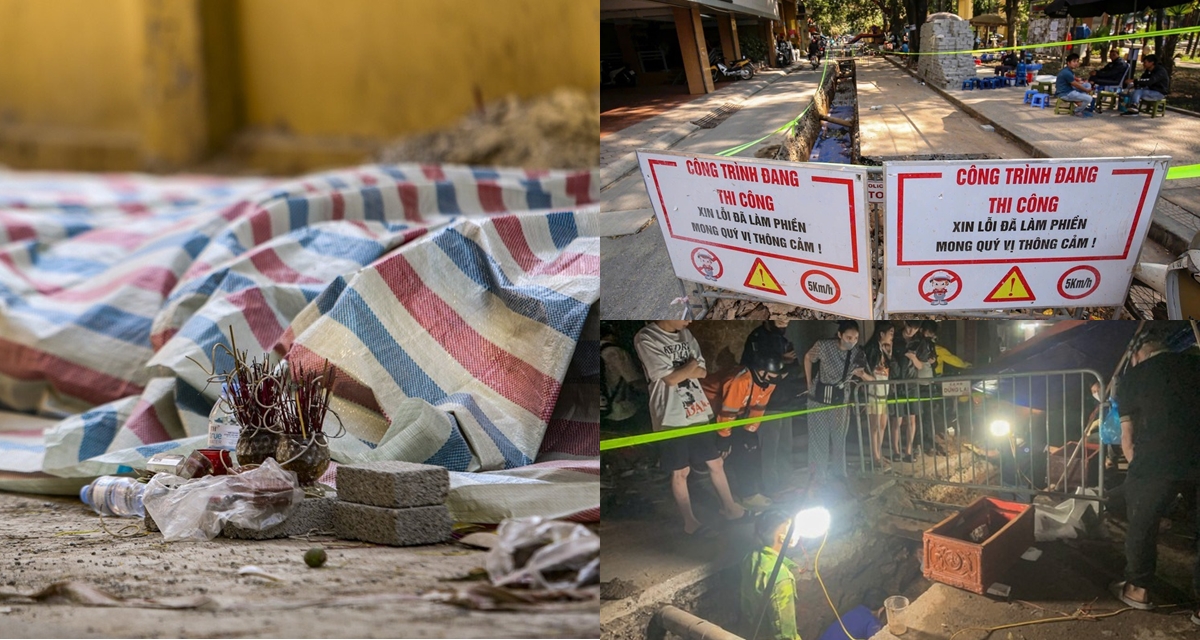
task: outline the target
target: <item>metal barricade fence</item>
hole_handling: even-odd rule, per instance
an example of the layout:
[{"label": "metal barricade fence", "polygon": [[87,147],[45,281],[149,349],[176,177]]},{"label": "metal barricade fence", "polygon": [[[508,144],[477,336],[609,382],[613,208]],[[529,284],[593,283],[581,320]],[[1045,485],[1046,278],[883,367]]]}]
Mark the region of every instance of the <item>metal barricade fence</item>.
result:
[{"label": "metal barricade fence", "polygon": [[[1105,457],[1097,426],[1109,409],[1108,403],[1091,400],[1091,386],[1097,382],[1105,390],[1104,378],[1094,370],[1079,369],[1023,373],[987,374],[922,379],[854,382],[848,391],[859,447],[859,472],[866,475],[883,474],[888,463],[892,466],[891,476],[901,479],[1023,495],[1042,495],[1103,500]],[[875,462],[872,434],[883,439],[879,448],[884,459],[910,451],[911,440],[912,461]],[[1096,495],[1075,495],[1078,486],[1096,489]],[[886,413],[886,425],[880,434],[881,413]],[[1089,444],[1089,432],[1097,437],[1095,444]]]}]

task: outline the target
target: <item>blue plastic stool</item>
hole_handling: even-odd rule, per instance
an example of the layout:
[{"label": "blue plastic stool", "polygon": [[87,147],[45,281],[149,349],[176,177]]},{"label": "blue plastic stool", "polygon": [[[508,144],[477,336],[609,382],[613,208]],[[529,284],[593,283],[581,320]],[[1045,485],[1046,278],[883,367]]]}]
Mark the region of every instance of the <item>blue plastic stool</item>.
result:
[{"label": "blue plastic stool", "polygon": [[1043,109],[1047,106],[1047,102],[1049,98],[1048,94],[1039,93],[1032,97],[1031,104],[1032,107],[1040,107]]},{"label": "blue plastic stool", "polygon": [[978,80],[975,78],[968,78],[963,81],[961,90],[973,90],[978,83]]},{"label": "blue plastic stool", "polygon": [[1030,89],[1025,92],[1023,102],[1026,104],[1031,104],[1032,97],[1037,95],[1040,93],[1036,90]]}]

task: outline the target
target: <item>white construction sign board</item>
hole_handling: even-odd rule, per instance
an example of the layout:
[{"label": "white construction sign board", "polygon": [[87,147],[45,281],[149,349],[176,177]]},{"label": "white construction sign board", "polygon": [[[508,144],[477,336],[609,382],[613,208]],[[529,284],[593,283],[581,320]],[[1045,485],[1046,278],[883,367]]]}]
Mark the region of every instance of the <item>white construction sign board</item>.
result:
[{"label": "white construction sign board", "polygon": [[641,170],[677,276],[682,279],[753,295],[759,298],[856,318],[870,318],[872,302],[865,193],[866,168],[846,165],[794,163],[700,155],[638,152]]},{"label": "white construction sign board", "polygon": [[887,200],[885,307],[888,313],[905,312],[983,311],[1001,309],[1094,306],[1118,306],[1123,304],[1169,160],[1166,156],[1137,158],[1082,158],[1010,161],[928,162],[898,162],[885,164]]}]

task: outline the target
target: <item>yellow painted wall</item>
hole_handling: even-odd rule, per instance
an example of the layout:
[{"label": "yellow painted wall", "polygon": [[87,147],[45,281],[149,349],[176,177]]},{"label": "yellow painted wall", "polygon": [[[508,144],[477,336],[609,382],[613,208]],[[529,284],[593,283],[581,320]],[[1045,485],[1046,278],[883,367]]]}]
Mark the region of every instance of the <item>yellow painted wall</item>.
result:
[{"label": "yellow painted wall", "polygon": [[513,92],[523,96],[538,95],[564,85],[594,90],[599,84],[599,0],[307,0],[238,0],[241,66],[245,92],[245,124],[255,127],[305,136],[391,136],[436,128],[453,122],[476,107],[475,86],[486,102]]},{"label": "yellow painted wall", "polygon": [[386,139],[449,125],[476,107],[477,96],[488,102],[513,93],[526,97],[543,94],[563,85],[595,90],[599,82],[599,0],[0,0],[0,163],[22,168],[167,171],[192,166],[229,149],[248,168],[284,173],[363,161]]},{"label": "yellow painted wall", "polygon": [[139,126],[139,99],[143,35],[139,0],[0,0],[0,127],[44,126],[112,131],[136,131]]}]

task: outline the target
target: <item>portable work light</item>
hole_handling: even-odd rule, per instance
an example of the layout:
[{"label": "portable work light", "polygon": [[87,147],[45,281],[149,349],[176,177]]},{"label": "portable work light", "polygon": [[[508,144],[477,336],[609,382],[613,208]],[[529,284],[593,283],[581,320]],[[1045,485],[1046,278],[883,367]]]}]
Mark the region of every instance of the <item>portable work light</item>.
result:
[{"label": "portable work light", "polygon": [[793,546],[797,543],[799,538],[820,538],[828,531],[831,521],[831,514],[824,507],[812,507],[798,512],[795,516],[793,522],[793,534],[791,542]]},{"label": "portable work light", "polygon": [[990,431],[993,436],[1000,437],[1006,436],[1010,433],[1011,429],[1009,422],[1002,420],[994,420],[990,426]]}]

